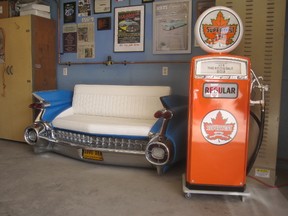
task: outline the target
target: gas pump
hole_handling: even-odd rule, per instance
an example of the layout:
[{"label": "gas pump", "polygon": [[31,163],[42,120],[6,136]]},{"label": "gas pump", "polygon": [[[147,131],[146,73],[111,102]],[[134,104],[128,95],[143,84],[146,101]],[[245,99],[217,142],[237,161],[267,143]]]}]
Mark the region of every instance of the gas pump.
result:
[{"label": "gas pump", "polygon": [[[259,104],[264,110],[264,92],[266,89],[251,70],[250,58],[228,54],[237,47],[241,40],[243,33],[243,26],[240,17],[230,8],[220,6],[216,6],[209,9],[202,13],[195,25],[195,38],[201,48],[210,54],[192,57],[190,72],[189,97],[188,131],[187,164],[186,173],[183,177],[183,189],[186,198],[190,198],[192,193],[203,194],[218,194],[237,195],[243,197],[249,196],[245,189],[246,184],[247,166],[248,160],[247,156],[249,135],[250,105]],[[250,95],[255,86],[258,86],[261,92],[261,100],[255,101],[251,101]],[[252,158],[255,159],[255,153]]]}]

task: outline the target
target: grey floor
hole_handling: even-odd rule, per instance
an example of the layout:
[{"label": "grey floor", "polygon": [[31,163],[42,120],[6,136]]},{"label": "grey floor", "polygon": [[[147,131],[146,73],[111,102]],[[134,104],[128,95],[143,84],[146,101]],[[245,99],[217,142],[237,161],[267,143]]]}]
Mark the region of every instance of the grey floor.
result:
[{"label": "grey floor", "polygon": [[240,197],[230,196],[200,195],[195,195],[189,200],[184,198],[182,190],[182,175],[185,171],[185,164],[176,166],[166,174],[162,176],[158,176],[155,170],[112,166],[92,164],[65,157],[54,153],[48,153],[37,155],[33,153],[31,146],[22,143],[0,140],[0,216],[7,216],[79,216],[149,216],[184,216],[188,215],[199,216],[219,215],[224,216],[244,215],[267,216],[288,216],[288,187],[282,187],[278,189],[268,187],[248,177],[247,189],[251,195],[245,202],[241,202]]}]

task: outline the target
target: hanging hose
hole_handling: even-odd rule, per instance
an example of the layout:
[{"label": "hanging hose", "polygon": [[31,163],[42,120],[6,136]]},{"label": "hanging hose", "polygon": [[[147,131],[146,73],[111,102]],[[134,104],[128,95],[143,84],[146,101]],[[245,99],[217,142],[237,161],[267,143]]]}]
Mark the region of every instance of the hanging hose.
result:
[{"label": "hanging hose", "polygon": [[261,147],[263,139],[264,129],[265,123],[264,125],[265,119],[265,109],[262,109],[261,112],[260,121],[259,118],[254,114],[256,113],[250,112],[250,115],[253,117],[257,124],[259,128],[259,132],[257,140],[257,143],[254,151],[250,159],[247,164],[246,175],[248,175],[252,168],[255,162]]},{"label": "hanging hose", "polygon": [[251,74],[253,78],[252,82],[251,83],[251,90],[250,94],[252,93],[252,89],[255,87],[261,90],[261,100],[255,101],[254,101],[250,99],[250,103],[251,105],[255,105],[257,104],[261,106],[261,108],[260,121],[257,115],[251,111],[250,114],[253,117],[257,124],[259,129],[259,132],[255,149],[251,157],[247,163],[246,175],[248,175],[252,168],[255,162],[261,147],[263,139],[265,122],[265,91],[268,91],[268,86],[261,83],[262,82],[259,81],[264,79],[261,77],[257,77],[253,70],[251,68]]}]

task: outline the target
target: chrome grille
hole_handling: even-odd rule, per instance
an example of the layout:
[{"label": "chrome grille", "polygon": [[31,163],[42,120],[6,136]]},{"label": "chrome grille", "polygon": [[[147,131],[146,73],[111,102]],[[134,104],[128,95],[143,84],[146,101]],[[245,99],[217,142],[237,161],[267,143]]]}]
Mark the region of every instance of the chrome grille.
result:
[{"label": "chrome grille", "polygon": [[148,141],[149,140],[131,139],[120,138],[108,137],[94,136],[82,134],[59,130],[55,130],[54,133],[54,137],[61,142],[69,143],[75,145],[82,146],[85,148],[92,148],[105,150],[126,151],[131,151],[144,152],[146,148]]}]

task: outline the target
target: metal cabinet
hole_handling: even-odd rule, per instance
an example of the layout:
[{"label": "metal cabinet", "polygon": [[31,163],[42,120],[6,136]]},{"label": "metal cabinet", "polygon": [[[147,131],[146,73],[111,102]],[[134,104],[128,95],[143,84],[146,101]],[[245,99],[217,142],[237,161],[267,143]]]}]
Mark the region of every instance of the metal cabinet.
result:
[{"label": "metal cabinet", "polygon": [[0,63],[0,138],[18,141],[24,141],[23,134],[25,127],[29,125],[33,122],[33,114],[29,106],[33,101],[32,94],[33,91],[56,89],[56,21],[32,15],[4,19],[0,19],[0,48],[2,47]]}]

